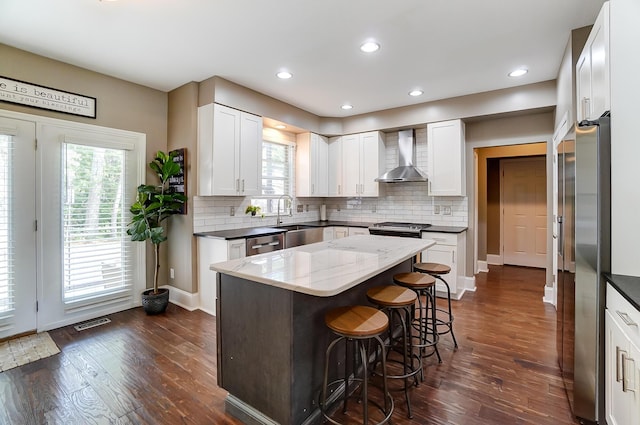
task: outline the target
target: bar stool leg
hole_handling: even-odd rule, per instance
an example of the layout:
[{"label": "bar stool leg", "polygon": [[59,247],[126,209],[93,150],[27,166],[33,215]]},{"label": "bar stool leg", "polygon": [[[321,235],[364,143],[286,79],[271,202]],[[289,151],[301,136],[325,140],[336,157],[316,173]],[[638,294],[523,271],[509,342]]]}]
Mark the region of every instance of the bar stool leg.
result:
[{"label": "bar stool leg", "polygon": [[[426,315],[430,310],[431,314],[431,321],[432,327],[431,332],[433,336],[435,342],[433,346],[438,359],[438,363],[442,363],[442,359],[439,352],[437,345],[438,340],[439,336],[437,329],[437,323],[436,308],[437,310],[435,291],[435,286],[433,286],[431,291],[428,289],[424,291],[425,293],[427,310]],[[429,329],[425,320],[425,327],[428,332],[428,328]],[[432,307],[429,309],[430,302]]]},{"label": "bar stool leg", "polygon": [[450,333],[452,337],[454,344],[454,348],[457,349],[458,345],[453,329],[453,325],[454,317],[452,312],[450,288],[448,284],[445,279],[438,275],[433,276],[443,282],[447,291],[447,295],[448,309],[449,310],[444,313],[448,313],[448,322],[444,324],[448,327],[448,331],[442,333]]}]

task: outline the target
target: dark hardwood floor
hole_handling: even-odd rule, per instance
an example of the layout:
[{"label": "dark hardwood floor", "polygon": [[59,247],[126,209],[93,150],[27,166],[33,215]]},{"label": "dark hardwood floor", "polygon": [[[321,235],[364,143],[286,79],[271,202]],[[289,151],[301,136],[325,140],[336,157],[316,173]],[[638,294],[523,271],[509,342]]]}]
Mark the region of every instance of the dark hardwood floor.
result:
[{"label": "dark hardwood floor", "polygon": [[[199,311],[189,312],[171,304],[164,315],[148,317],[139,308],[108,316],[112,323],[80,332],[69,326],[49,332],[61,350],[60,354],[0,374],[0,424],[239,424],[237,420],[223,412],[225,392],[216,386],[216,361],[215,318]],[[542,303],[544,271],[506,266],[491,268],[490,273],[477,275],[477,293],[467,293],[461,301],[455,302],[455,330],[460,348],[454,352],[450,336],[443,336],[439,347],[444,362],[439,365],[433,357],[427,360],[426,381],[412,391],[414,419],[407,419],[401,392],[394,393],[397,402],[392,424],[445,424],[466,425],[499,424],[573,425],[577,423],[572,419],[557,365],[555,343],[555,309]]]}]

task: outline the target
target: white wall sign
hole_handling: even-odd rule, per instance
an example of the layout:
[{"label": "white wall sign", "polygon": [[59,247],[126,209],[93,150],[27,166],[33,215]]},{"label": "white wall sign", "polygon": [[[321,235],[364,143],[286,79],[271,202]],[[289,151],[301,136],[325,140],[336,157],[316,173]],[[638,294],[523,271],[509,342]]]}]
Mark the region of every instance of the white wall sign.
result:
[{"label": "white wall sign", "polygon": [[96,118],[96,98],[58,90],[0,76],[0,101],[2,101],[81,116]]}]

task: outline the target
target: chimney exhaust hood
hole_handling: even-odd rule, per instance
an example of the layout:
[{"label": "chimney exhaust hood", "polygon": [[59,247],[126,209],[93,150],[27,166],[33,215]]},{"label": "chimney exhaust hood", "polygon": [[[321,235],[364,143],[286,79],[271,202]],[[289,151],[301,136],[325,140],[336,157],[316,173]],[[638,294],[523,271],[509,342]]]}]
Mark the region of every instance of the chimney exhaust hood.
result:
[{"label": "chimney exhaust hood", "polygon": [[389,183],[410,182],[427,182],[427,175],[416,167],[414,166],[415,160],[415,134],[413,129],[409,130],[402,130],[398,132],[398,147],[399,165],[376,179],[377,182]]}]

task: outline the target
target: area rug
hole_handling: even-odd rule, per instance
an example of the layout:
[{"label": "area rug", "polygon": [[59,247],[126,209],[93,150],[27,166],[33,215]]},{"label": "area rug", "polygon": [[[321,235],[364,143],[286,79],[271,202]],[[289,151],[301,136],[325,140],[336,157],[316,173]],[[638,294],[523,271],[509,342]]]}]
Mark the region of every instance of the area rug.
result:
[{"label": "area rug", "polygon": [[60,350],[47,332],[42,332],[7,341],[0,343],[0,373],[10,369],[44,358],[57,354]]}]

